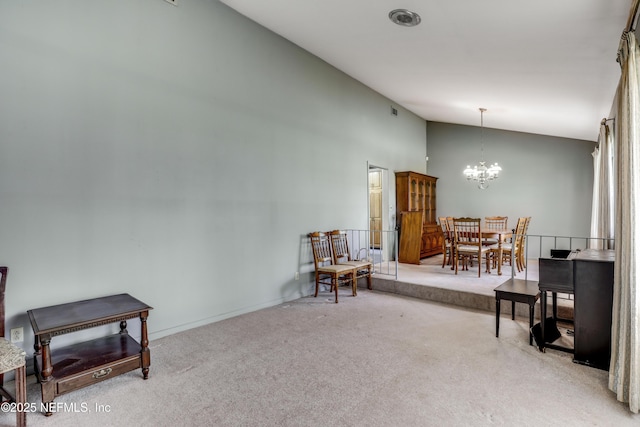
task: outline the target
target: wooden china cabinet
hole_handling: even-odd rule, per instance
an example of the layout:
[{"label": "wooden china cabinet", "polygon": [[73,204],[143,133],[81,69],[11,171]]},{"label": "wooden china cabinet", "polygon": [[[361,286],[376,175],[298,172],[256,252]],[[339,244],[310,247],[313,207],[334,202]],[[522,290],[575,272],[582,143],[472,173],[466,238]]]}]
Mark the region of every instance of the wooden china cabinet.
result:
[{"label": "wooden china cabinet", "polygon": [[443,234],[440,227],[437,223],[436,206],[436,182],[439,178],[409,171],[396,172],[396,219],[399,232],[399,262],[419,264],[419,259],[442,253]]}]

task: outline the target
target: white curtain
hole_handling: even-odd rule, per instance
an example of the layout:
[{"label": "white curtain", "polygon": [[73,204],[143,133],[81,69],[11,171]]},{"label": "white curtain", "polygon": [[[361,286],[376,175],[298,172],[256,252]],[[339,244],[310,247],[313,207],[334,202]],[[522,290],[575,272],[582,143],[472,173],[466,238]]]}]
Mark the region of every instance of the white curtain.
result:
[{"label": "white curtain", "polygon": [[640,228],[636,219],[640,213],[640,96],[638,59],[640,58],[640,51],[634,34],[630,32],[626,34],[620,54],[621,76],[618,97],[618,111],[616,119],[616,188],[617,192],[616,203],[614,296],[612,322],[612,351],[609,375],[609,388],[616,393],[618,401],[628,402],[631,411],[638,414],[640,406],[640,295],[637,289],[640,269]]},{"label": "white curtain", "polygon": [[609,126],[605,119],[601,124],[598,145],[592,154],[594,158],[594,179],[592,205],[591,228],[589,247],[595,249],[613,249],[614,227],[614,201],[613,150],[613,135]]}]

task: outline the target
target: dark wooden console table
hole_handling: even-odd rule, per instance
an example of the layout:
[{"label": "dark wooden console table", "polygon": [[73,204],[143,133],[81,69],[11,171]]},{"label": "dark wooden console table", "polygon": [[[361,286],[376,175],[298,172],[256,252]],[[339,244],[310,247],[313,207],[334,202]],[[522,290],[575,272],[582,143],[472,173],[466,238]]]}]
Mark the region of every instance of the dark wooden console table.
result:
[{"label": "dark wooden console table", "polygon": [[[150,351],[148,347],[147,326],[147,317],[151,307],[127,294],[115,295],[29,310],[27,311],[35,337],[34,371],[41,385],[42,401],[45,405],[50,404],[56,396],[87,386],[138,368],[142,368],[143,379],[147,379],[150,365]],[[51,351],[49,342],[55,336],[104,325],[120,322],[120,332]],[[141,325],[141,338],[139,343],[128,334],[126,320],[140,317]],[[47,411],[46,416],[52,415],[52,411]]]}]

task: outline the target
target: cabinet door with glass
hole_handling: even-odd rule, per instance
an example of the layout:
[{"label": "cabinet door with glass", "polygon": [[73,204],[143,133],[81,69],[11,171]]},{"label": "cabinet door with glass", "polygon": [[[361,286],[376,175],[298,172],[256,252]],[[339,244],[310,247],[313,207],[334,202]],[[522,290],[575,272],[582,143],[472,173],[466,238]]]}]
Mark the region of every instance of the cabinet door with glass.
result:
[{"label": "cabinet door with glass", "polygon": [[410,171],[396,172],[396,216],[400,227],[401,212],[411,211],[422,211],[422,224],[421,235],[411,236],[403,236],[412,240],[418,238],[421,242],[421,257],[431,256],[441,252],[441,245],[433,242],[441,242],[441,236],[435,235],[442,232],[439,227],[432,227],[437,224],[436,201],[436,182],[438,178]]}]

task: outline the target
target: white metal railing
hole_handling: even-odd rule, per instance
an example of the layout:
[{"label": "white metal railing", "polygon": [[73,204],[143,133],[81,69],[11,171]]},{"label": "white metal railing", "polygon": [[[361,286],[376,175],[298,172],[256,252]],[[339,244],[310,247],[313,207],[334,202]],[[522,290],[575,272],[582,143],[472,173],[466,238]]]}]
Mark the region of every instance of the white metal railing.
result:
[{"label": "white metal railing", "polygon": [[[614,239],[608,238],[596,238],[586,237],[564,236],[540,235],[525,234],[524,256],[525,262],[525,281],[528,277],[528,272],[526,268],[526,264],[532,259],[537,259],[551,256],[551,250],[566,250],[570,251],[583,250],[592,247],[614,247]],[[514,254],[512,250],[511,256],[512,278],[515,276],[515,269]],[[572,299],[571,294],[558,294],[558,298]],[[518,235],[514,234],[513,238],[514,242]]]},{"label": "white metal railing", "polygon": [[[525,260],[532,258],[551,257],[551,250],[569,250],[569,251],[584,250],[595,245],[613,247],[614,239],[608,238],[597,238],[585,237],[565,236],[539,235],[525,234]],[[514,234],[514,240],[518,236]]]},{"label": "white metal railing", "polygon": [[348,242],[352,258],[359,260],[367,259],[373,263],[373,273],[392,276],[397,280],[398,274],[398,234],[397,230],[370,230],[346,229]]},{"label": "white metal railing", "polygon": [[[525,248],[526,252],[537,258],[550,256],[551,249],[563,249],[572,251],[579,250],[583,250],[593,246],[594,242],[600,242],[605,246],[613,247],[614,239],[567,236],[535,235],[527,234]],[[537,240],[537,245],[532,247],[533,243],[532,240]]]},{"label": "white metal railing", "polygon": [[[397,281],[398,275],[398,230],[346,229],[349,247],[352,257],[359,260],[366,259],[373,262],[374,274],[380,274],[394,277]],[[525,272],[525,281],[528,274],[526,265],[530,260],[542,257],[549,257],[551,249],[562,249],[574,251],[580,249],[585,249],[593,246],[594,241],[601,241],[602,245],[613,247],[614,239],[567,236],[541,235],[526,234],[524,248]],[[514,257],[514,250],[511,254],[511,274],[514,278],[516,274],[516,265]],[[517,236],[513,234],[514,242]]]}]

